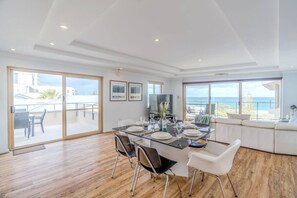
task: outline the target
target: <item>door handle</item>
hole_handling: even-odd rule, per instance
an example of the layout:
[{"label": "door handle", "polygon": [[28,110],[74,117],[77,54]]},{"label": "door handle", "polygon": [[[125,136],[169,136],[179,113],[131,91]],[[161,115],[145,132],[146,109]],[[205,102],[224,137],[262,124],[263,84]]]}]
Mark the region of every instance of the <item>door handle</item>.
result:
[{"label": "door handle", "polygon": [[16,107],[12,106],[10,108],[11,113],[15,113],[15,108]]}]

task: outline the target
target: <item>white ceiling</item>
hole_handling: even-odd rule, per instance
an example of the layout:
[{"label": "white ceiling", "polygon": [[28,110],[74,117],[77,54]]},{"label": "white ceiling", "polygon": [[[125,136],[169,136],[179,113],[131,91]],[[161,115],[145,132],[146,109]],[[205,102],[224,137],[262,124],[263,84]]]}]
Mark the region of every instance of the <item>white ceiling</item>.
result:
[{"label": "white ceiling", "polygon": [[[266,72],[288,70],[297,68],[297,11],[297,0],[280,1],[276,0],[121,0],[28,0],[24,1],[14,0],[0,0],[0,50],[9,52],[11,47],[16,49],[15,53],[83,64],[99,67],[122,68],[126,70],[156,74],[168,77],[209,76],[219,73],[235,74],[257,72]],[[59,25],[67,25],[70,29],[62,30]],[[56,44],[53,46],[48,44],[52,42]],[[154,41],[157,37],[161,42]]]}]

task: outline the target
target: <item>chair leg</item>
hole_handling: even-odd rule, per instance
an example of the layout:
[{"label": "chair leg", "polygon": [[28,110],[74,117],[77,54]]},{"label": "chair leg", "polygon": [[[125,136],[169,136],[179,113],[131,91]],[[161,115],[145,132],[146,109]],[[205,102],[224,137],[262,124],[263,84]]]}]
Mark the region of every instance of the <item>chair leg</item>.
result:
[{"label": "chair leg", "polygon": [[132,197],[134,195],[137,183],[139,174],[141,167],[139,164],[138,168],[135,179],[134,184],[132,191]]},{"label": "chair leg", "polygon": [[166,196],[167,189],[169,185],[169,175],[166,175],[166,182],[164,191],[163,196],[163,198],[167,197]]},{"label": "chair leg", "polygon": [[194,172],[191,184],[189,195],[190,197],[192,194],[192,189],[194,184],[195,178],[197,171],[195,168]]},{"label": "chair leg", "polygon": [[43,122],[41,122],[41,128],[43,133],[44,133],[44,129]]},{"label": "chair leg", "polygon": [[131,187],[130,192],[132,192],[134,185],[135,179],[137,172],[139,164],[137,163],[136,167],[135,168],[134,175],[133,176],[132,183]]},{"label": "chair leg", "polygon": [[110,177],[114,178],[114,175],[116,167],[118,161],[119,155],[119,154],[118,152],[116,158],[115,162],[112,173],[112,176]]},{"label": "chair leg", "polygon": [[31,126],[29,124],[28,131],[28,140],[30,138],[31,132]]},{"label": "chair leg", "polygon": [[236,198],[237,196],[237,194],[234,187],[228,174],[227,175],[227,176],[232,188],[235,195]]},{"label": "chair leg", "polygon": [[130,157],[128,157],[129,163],[130,163],[130,167],[133,168],[133,164]]},{"label": "chair leg", "polygon": [[220,185],[221,190],[224,198],[226,197],[225,194],[221,180],[219,177],[220,176],[216,176],[217,179]]},{"label": "chair leg", "polygon": [[202,172],[202,177],[201,181],[203,182],[204,180],[205,174],[206,173]]}]

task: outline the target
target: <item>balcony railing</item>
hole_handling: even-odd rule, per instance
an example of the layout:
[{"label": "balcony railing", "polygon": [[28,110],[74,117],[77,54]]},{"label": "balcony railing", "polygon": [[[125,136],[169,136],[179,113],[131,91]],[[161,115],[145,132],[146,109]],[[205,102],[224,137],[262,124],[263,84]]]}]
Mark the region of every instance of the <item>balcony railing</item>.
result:
[{"label": "balcony railing", "polygon": [[[16,113],[18,111],[24,111],[32,113],[30,114],[40,113],[45,109],[46,109],[48,113],[62,112],[63,108],[63,104],[61,103],[45,103],[43,104],[39,103],[35,103],[33,104],[18,104],[14,105]],[[66,110],[69,111],[75,111],[76,116],[80,115],[79,114],[79,111],[83,111],[83,116],[86,117],[87,112],[91,112],[92,118],[93,121],[95,119],[95,115],[98,111],[99,105],[98,107],[98,103],[88,102],[72,102],[70,103],[66,103]]]},{"label": "balcony railing", "polygon": [[[187,114],[197,114],[201,113],[214,115],[217,117],[227,117],[227,113],[239,113],[239,102],[219,102],[211,103],[211,113],[209,113],[209,104],[204,102],[197,102],[193,103],[186,103],[186,110]],[[268,101],[266,102],[242,102],[242,113],[245,114],[251,114],[252,119],[279,119],[279,108],[276,107],[276,103],[273,101]],[[263,115],[267,115],[265,116],[263,118]],[[269,115],[271,116],[266,116]]]}]

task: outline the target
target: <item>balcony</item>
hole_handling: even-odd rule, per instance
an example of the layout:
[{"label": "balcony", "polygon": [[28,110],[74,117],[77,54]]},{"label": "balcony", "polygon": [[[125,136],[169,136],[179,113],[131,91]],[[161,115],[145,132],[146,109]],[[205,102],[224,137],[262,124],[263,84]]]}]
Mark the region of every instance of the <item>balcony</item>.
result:
[{"label": "balcony", "polygon": [[[62,103],[55,103],[53,104],[19,104],[15,106],[16,112],[14,113],[23,112],[29,112],[31,124],[31,134],[28,138],[28,129],[25,136],[25,128],[14,129],[14,137],[15,147],[30,145],[43,142],[62,139],[63,137],[63,126]],[[67,136],[79,134],[86,132],[94,131],[98,131],[98,105],[95,103],[67,103],[66,123],[66,131]],[[44,127],[44,133],[42,130],[40,124],[32,124],[32,119],[42,115],[43,110],[46,109],[46,113],[44,117],[43,123]],[[34,137],[32,133],[34,129]]]}]

